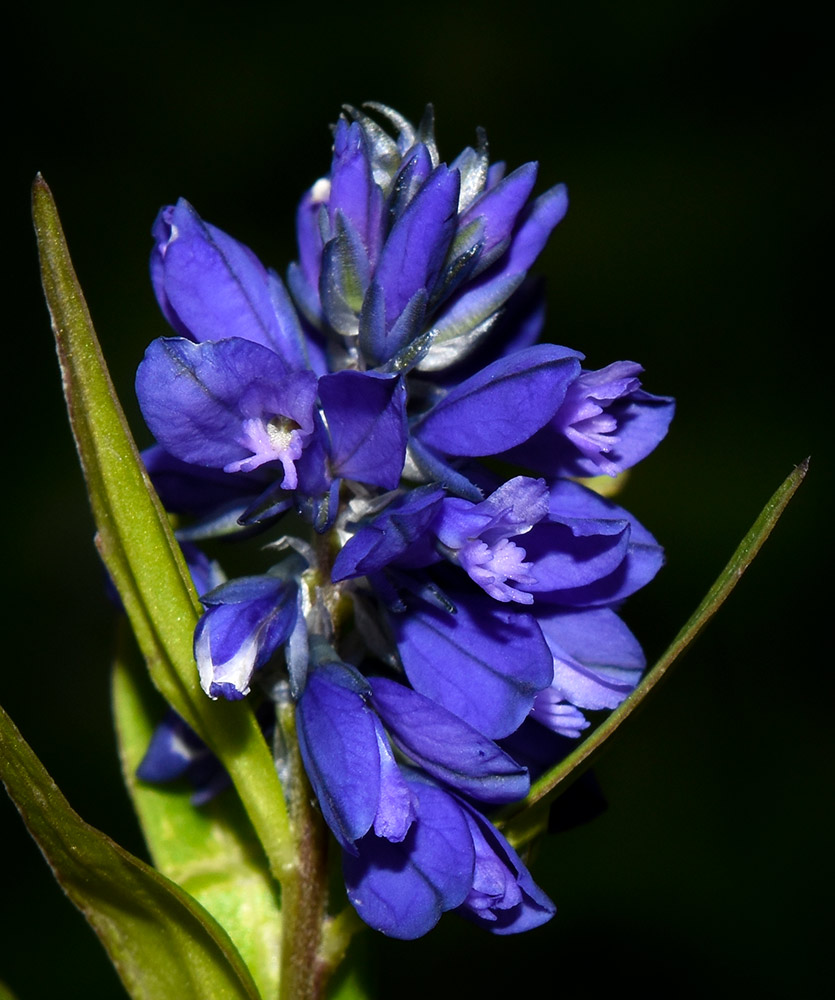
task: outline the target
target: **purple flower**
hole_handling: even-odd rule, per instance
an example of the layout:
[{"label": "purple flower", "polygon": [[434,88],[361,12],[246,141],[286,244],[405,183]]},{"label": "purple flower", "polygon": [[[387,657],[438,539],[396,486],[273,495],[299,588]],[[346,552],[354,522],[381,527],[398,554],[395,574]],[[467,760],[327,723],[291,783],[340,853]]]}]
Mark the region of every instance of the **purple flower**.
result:
[{"label": "purple flower", "polygon": [[137,373],[137,388],[146,421],[163,449],[183,462],[198,466],[221,469],[227,473],[250,472],[269,462],[279,469],[283,489],[294,490],[298,480],[295,465],[314,429],[313,408],[316,397],[316,378],[310,371],[287,372],[273,351],[247,340],[235,338],[197,344],[185,339],[163,339],[152,342]]},{"label": "purple flower", "polygon": [[616,362],[599,371],[583,371],[568,389],[565,398],[551,420],[524,443],[508,451],[506,458],[545,473],[572,476],[616,475],[629,468],[648,455],[665,436],[675,409],[674,401],[668,397],[653,396],[642,389],[638,376],[644,369],[632,362]]},{"label": "purple flower", "polygon": [[201,600],[207,610],[198,623],[194,638],[194,651],[202,687],[210,697],[237,700],[249,693],[252,676],[290,636],[296,616],[295,587],[271,576],[240,578],[220,586],[204,595]]},{"label": "purple flower", "polygon": [[461,913],[496,934],[518,933],[542,925],[554,915],[556,908],[550,899],[535,883],[519,857],[501,833],[479,813],[467,805],[462,805],[476,852],[472,887],[459,909]]},{"label": "purple flower", "polygon": [[359,842],[356,855],[343,854],[343,868],[348,896],[358,913],[371,926],[395,938],[412,939],[421,936],[435,925],[444,911],[455,909],[497,934],[515,933],[536,927],[550,919],[556,909],[548,897],[536,886],[527,869],[499,831],[474,808],[414,773],[405,778],[418,802],[418,816],[404,841],[395,844],[370,834]]},{"label": "purple flower", "polygon": [[575,737],[589,725],[580,709],[598,710],[616,708],[636,686],[646,665],[640,645],[613,609],[603,607],[580,610],[553,610],[538,613],[537,620],[554,659],[554,675],[550,686],[537,693],[530,717],[548,728],[565,736]]},{"label": "purple flower", "polygon": [[[530,162],[509,172],[489,163],[485,137],[444,163],[435,144],[431,108],[417,127],[382,105],[371,105],[376,116],[348,107],[335,126],[330,171],[303,196],[295,216],[299,258],[287,270],[287,286],[245,246],[201,218],[183,199],[161,211],[154,225],[151,275],[160,308],[177,335],[152,342],[137,372],[137,397],[156,444],[145,453],[147,468],[167,507],[185,517],[178,530],[181,540],[262,531],[284,557],[266,570],[254,554],[251,572],[205,592],[194,647],[201,683],[208,696],[238,700],[254,689],[267,710],[287,690],[293,699],[300,753],[323,818],[342,849],[347,897],[369,925],[400,939],[419,937],[452,909],[498,934],[521,932],[549,920],[555,910],[489,816],[493,808],[525,797],[531,777],[552,766],[591,723],[585,713],[612,709],[631,693],[645,667],[641,648],[617,614],[623,601],[655,576],[663,562],[663,549],[631,513],[571,480],[631,468],[664,438],[674,402],[641,389],[639,365],[623,361],[591,373],[573,348],[536,342],[545,322],[541,287],[527,274],[568,205],[562,185],[535,196],[538,166]],[[147,780],[163,780],[213,763],[176,720],[164,721],[140,769]],[[505,471],[512,460],[543,478]]]}]

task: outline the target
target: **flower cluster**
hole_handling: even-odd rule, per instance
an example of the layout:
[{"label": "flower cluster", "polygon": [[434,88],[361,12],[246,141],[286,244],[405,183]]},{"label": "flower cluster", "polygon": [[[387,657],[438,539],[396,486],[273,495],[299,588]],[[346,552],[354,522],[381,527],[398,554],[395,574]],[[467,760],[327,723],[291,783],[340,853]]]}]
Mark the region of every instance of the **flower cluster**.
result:
[{"label": "flower cluster", "polygon": [[[152,280],[161,309],[178,336],[153,341],[137,373],[137,394],[156,444],[144,459],[167,508],[190,515],[182,540],[275,531],[265,553],[281,553],[278,563],[218,584],[193,552],[194,571],[205,609],[193,639],[201,684],[211,698],[293,699],[301,757],[324,818],[342,849],[348,897],[365,922],[389,935],[410,939],[426,933],[446,910],[457,910],[498,934],[524,931],[549,919],[555,909],[485,812],[526,795],[531,779],[589,725],[585,711],[613,708],[633,689],[645,665],[640,647],[616,612],[623,600],[654,577],[664,558],[657,542],[628,512],[577,482],[577,478],[622,472],[648,454],[666,433],[674,403],[644,392],[632,361],[585,371],[582,353],[538,340],[543,323],[541,288],[526,275],[568,206],[562,185],[533,198],[538,165],[530,162],[509,173],[489,160],[484,135],[449,164],[440,161],[429,110],[417,128],[386,107],[371,105],[386,125],[350,107],[335,126],[331,170],[302,197],[296,219],[298,255],[284,282],[244,245],[201,219],[185,200],[162,210],[153,227]],[[219,777],[176,716],[161,725],[139,773],[150,781],[190,772],[204,797]],[[520,475],[502,475],[511,462]]]}]

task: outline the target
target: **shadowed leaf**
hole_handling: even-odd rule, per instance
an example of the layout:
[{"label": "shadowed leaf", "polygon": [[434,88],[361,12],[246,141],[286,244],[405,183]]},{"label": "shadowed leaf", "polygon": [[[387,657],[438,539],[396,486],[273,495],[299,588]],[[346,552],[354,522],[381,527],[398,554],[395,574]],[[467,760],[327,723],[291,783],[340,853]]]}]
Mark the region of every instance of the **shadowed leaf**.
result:
[{"label": "shadowed leaf", "polygon": [[270,878],[265,857],[237,797],[229,789],[198,808],[191,804],[192,787],[184,780],[162,785],[145,783],[136,777],[136,770],[148,746],[159,714],[159,703],[145,678],[133,644],[125,634],[113,666],[113,702],[123,775],[155,867],[189,893],[219,921],[233,941],[265,998],[278,994],[280,915],[275,884]]},{"label": "shadowed leaf", "polygon": [[169,1000],[174,997],[211,997],[215,1000],[259,1000],[255,984],[227,934],[203,908],[182,889],[127,852],[108,837],[83,821],[74,811],[5,712],[0,707],[0,774],[22,817],[67,896],[81,910],[101,940],[125,986],[133,1000]]}]

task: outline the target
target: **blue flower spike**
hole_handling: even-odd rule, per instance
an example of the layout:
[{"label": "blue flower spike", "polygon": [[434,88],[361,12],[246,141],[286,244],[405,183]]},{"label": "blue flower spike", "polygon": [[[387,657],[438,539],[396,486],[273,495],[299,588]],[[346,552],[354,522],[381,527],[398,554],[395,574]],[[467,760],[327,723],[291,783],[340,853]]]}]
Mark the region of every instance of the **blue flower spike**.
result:
[{"label": "blue flower spike", "polygon": [[[490,817],[528,795],[532,773],[556,763],[592,723],[586,713],[614,709],[635,688],[646,666],[640,646],[619,616],[624,599],[651,580],[664,561],[661,546],[630,513],[576,482],[578,478],[623,472],[647,456],[666,434],[675,404],[642,389],[640,365],[624,360],[590,372],[580,351],[537,339],[546,327],[541,286],[527,274],[568,207],[561,184],[537,193],[539,166],[531,161],[510,171],[489,162],[485,134],[450,162],[440,159],[430,108],[418,127],[382,104],[365,109],[346,107],[334,129],[331,169],[302,196],[295,219],[298,254],[283,280],[248,248],[202,218],[184,199],[161,210],[152,230],[151,278],[160,307],[174,334],[151,343],[136,375],[138,400],[156,443],[146,454],[147,469],[178,520],[182,539],[260,534],[266,545],[249,557],[252,570],[206,592],[193,644],[201,685],[210,698],[291,706],[300,757],[323,821],[342,850],[346,894],[362,920],[385,934],[409,940],[427,933],[447,911],[455,911],[495,934],[520,933],[548,921],[556,910]],[[149,781],[192,775],[209,752],[174,718],[165,718],[139,771]],[[279,752],[277,765],[283,780],[289,766]]]}]

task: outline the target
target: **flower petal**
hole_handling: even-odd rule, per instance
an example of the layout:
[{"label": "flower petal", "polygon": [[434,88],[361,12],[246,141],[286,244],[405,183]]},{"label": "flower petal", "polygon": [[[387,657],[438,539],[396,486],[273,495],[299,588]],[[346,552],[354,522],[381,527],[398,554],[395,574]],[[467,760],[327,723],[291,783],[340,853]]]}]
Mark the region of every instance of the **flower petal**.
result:
[{"label": "flower petal", "polygon": [[473,883],[471,890],[460,909],[461,913],[496,934],[520,933],[545,923],[555,914],[556,908],[547,895],[536,885],[522,861],[501,833],[476,810],[463,803],[464,814],[469,824],[476,855]]},{"label": "flower petal", "polygon": [[540,591],[536,599],[577,606],[596,606],[617,603],[647,584],[657,573],[664,561],[663,549],[651,534],[629,512],[581,485],[567,480],[559,480],[551,487],[550,500],[551,516],[572,524],[572,531],[581,532],[583,520],[588,519],[586,530],[590,532],[601,531],[601,526],[607,519],[613,528],[619,523],[628,523],[629,532],[625,556],[614,570],[596,580],[557,591]]},{"label": "flower petal", "polygon": [[373,692],[372,703],[382,718],[395,744],[430,775],[465,795],[493,804],[502,804],[524,797],[529,789],[528,771],[480,733],[455,715],[424,696],[402,685],[383,678],[372,678],[370,682]]},{"label": "flower petal", "polygon": [[[459,173],[442,165],[436,168],[393,226],[382,250],[374,278],[384,290],[386,330],[391,331],[407,304],[420,289],[430,293],[438,277],[454,232],[459,185]],[[383,362],[392,356],[402,347],[402,343],[390,342]]]},{"label": "flower petal", "polygon": [[496,454],[524,441],[550,420],[562,401],[569,385],[578,375],[580,355],[568,349],[551,345],[536,345],[494,362],[452,390],[416,423],[412,431],[423,444],[443,454],[459,456],[482,456]]},{"label": "flower petal", "polygon": [[483,270],[494,258],[493,251],[509,243],[516,220],[526,203],[535,183],[537,174],[537,163],[529,162],[518,168],[506,177],[497,185],[480,197],[459,220],[459,228],[464,227],[472,220],[480,217],[485,220],[482,257],[479,263],[479,270]]},{"label": "flower petal", "polygon": [[403,467],[408,433],[405,414],[406,394],[401,378],[375,373],[344,370],[319,379],[319,393],[327,420],[332,444],[332,468],[334,475],[392,489],[398,485]]},{"label": "flower petal", "polygon": [[406,940],[417,939],[432,929],[445,911],[457,907],[464,901],[472,884],[475,856],[471,834],[461,807],[452,797],[433,785],[410,777],[408,782],[419,800],[418,817],[401,843],[393,843],[370,834],[357,843],[357,856],[343,854],[343,870],[348,897],[359,915],[369,926],[389,936]]},{"label": "flower petal", "polygon": [[281,358],[284,339],[282,323],[295,323],[295,316],[284,311],[277,313],[274,307],[267,271],[251,250],[219,229],[203,221],[188,202],[181,198],[176,205],[163,209],[153,229],[157,241],[152,257],[152,274],[158,299],[165,314],[175,320],[173,326],[181,333],[185,331],[198,342],[238,337],[269,347]]},{"label": "flower petal", "polygon": [[405,671],[415,689],[467,722],[484,735],[494,739],[507,735],[519,726],[530,710],[537,692],[550,684],[553,674],[553,659],[535,619],[529,615],[506,611],[485,595],[446,591],[458,610],[454,616],[425,605],[390,618]]},{"label": "flower petal", "polygon": [[306,771],[315,792],[326,822],[344,849],[353,853],[356,849],[353,843],[368,832],[378,811],[380,796],[380,761],[374,715],[366,705],[364,693],[368,688],[359,674],[342,664],[331,663],[318,666],[309,673],[306,687],[295,708],[299,746]]},{"label": "flower petal", "polygon": [[554,657],[554,679],[552,686],[561,698],[581,708],[594,710],[615,708],[636,686],[646,665],[642,650],[632,633],[611,608],[592,608],[579,611],[554,610],[549,613],[538,610],[537,619]]}]

